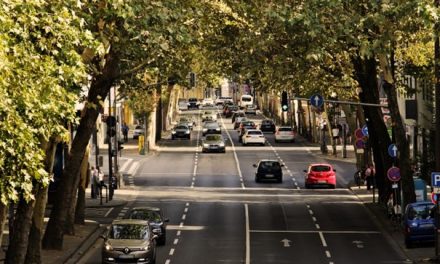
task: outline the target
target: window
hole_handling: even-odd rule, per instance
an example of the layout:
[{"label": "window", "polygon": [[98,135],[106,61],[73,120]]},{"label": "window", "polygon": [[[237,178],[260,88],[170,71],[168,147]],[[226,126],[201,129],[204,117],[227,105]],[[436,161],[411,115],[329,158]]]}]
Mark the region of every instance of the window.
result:
[{"label": "window", "polygon": [[311,171],[316,172],[326,172],[330,171],[330,167],[328,166],[313,166],[312,168],[311,166]]},{"label": "window", "polygon": [[148,239],[149,237],[149,230],[148,226],[144,225],[136,224],[115,224],[117,225],[113,225],[111,230],[110,231],[109,237],[112,239]]}]

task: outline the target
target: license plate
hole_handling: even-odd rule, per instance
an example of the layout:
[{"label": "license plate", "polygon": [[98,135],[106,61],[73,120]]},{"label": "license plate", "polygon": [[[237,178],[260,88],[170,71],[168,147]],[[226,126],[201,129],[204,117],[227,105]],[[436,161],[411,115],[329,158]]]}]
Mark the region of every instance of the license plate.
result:
[{"label": "license plate", "polygon": [[211,146],[211,149],[217,149],[219,147],[215,146]]},{"label": "license plate", "polygon": [[272,174],[266,174],[266,177],[271,178],[275,176]]},{"label": "license plate", "polygon": [[130,255],[130,254],[127,255],[123,254],[125,255],[120,255],[119,258],[122,259],[133,259],[134,257],[134,255]]},{"label": "license plate", "polygon": [[328,182],[324,180],[320,180],[320,181],[317,182],[319,183],[326,183]]}]

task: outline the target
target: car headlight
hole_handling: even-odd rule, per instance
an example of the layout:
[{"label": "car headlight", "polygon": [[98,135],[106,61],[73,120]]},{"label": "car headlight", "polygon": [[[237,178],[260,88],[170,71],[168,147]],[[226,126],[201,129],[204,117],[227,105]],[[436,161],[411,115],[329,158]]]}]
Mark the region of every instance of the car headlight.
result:
[{"label": "car headlight", "polygon": [[203,128],[203,132],[207,132],[208,129],[207,128]]},{"label": "car headlight", "polygon": [[220,128],[216,128],[216,131],[220,131],[221,129]]},{"label": "car headlight", "polygon": [[224,147],[225,146],[224,142],[222,142],[219,144],[220,147]]},{"label": "car headlight", "polygon": [[176,131],[172,131],[172,134],[176,134]]},{"label": "car headlight", "polygon": [[148,251],[152,249],[152,246],[150,242],[146,247],[142,248],[146,251]]},{"label": "car headlight", "polygon": [[112,248],[111,244],[107,243],[105,245],[105,250],[108,251],[113,251],[113,246]]},{"label": "car headlight", "polygon": [[184,132],[187,134],[190,134],[190,131],[188,130]]},{"label": "car headlight", "polygon": [[208,146],[209,148],[209,144],[205,143],[204,142],[203,147],[207,148]]}]

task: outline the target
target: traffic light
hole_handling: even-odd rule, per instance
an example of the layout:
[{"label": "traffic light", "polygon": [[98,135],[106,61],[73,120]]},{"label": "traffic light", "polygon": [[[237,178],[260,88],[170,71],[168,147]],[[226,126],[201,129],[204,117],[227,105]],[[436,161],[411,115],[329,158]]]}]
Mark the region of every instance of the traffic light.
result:
[{"label": "traffic light", "polygon": [[189,85],[191,88],[196,86],[196,74],[192,72],[190,74],[190,85]]},{"label": "traffic light", "polygon": [[288,111],[289,108],[288,95],[286,91],[283,91],[282,94],[281,99],[281,103],[282,111]]},{"label": "traffic light", "polygon": [[116,118],[113,116],[109,116],[106,118],[107,130],[107,136],[110,137],[114,137],[116,134]]}]

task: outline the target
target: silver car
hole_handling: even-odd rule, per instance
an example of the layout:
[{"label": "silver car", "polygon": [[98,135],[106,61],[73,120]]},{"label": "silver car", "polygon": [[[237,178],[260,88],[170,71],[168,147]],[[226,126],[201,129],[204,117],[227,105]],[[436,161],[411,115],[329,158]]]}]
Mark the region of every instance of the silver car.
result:
[{"label": "silver car", "polygon": [[191,129],[185,124],[177,124],[173,129],[171,132],[171,139],[182,138],[190,139],[191,135]]},{"label": "silver car", "polygon": [[151,264],[156,262],[156,243],[157,235],[154,234],[148,221],[142,220],[124,219],[126,220],[114,220],[109,228],[107,234],[102,236],[104,243],[102,250],[102,263],[116,263],[127,262],[147,264]]},{"label": "silver car", "polygon": [[202,144],[202,152],[220,152],[225,153],[225,144],[224,140],[222,136],[218,134],[209,134],[203,139]]}]

